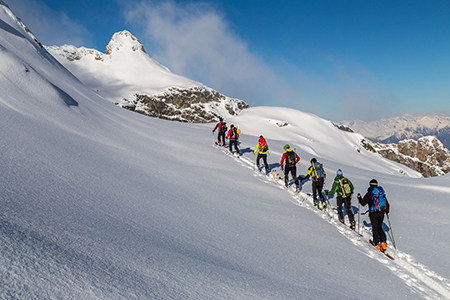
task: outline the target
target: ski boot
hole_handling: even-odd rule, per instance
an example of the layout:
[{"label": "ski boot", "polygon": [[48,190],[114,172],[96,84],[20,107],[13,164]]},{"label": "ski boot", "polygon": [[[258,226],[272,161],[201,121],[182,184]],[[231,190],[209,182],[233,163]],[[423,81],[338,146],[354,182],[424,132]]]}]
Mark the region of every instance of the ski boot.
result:
[{"label": "ski boot", "polygon": [[379,251],[384,253],[385,252],[387,248],[387,244],[384,242],[379,243],[381,244],[376,245],[376,249]]},{"label": "ski boot", "polygon": [[315,199],[314,201],[314,206],[317,208],[319,208],[318,203]]},{"label": "ski boot", "polygon": [[324,201],[322,201],[322,209],[325,209],[326,207],[326,202]]},{"label": "ski boot", "polygon": [[300,193],[300,186],[297,186],[296,189],[296,193]]},{"label": "ski boot", "polygon": [[342,224],[346,224],[345,223],[343,219],[339,219],[339,220]]},{"label": "ski boot", "polygon": [[350,227],[350,229],[355,230],[355,223],[356,222],[352,221]]}]

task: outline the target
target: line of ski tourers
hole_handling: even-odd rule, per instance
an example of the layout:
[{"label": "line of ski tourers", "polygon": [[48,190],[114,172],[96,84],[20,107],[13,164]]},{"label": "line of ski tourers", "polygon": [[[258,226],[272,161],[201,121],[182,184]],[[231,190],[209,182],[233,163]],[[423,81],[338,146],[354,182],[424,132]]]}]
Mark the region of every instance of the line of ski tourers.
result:
[{"label": "line of ski tourers", "polygon": [[[301,189],[301,182],[311,178],[314,206],[319,209],[324,210],[327,206],[324,194],[328,196],[337,194],[337,210],[340,223],[345,224],[342,207],[344,207],[349,220],[351,229],[355,231],[355,222],[354,215],[351,208],[351,198],[354,192],[354,187],[351,181],[345,177],[341,169],[337,170],[332,187],[328,192],[324,193],[323,188],[326,176],[323,166],[316,158],[312,158],[310,162],[311,164],[305,176],[297,176],[296,164],[300,161],[299,155],[286,144],[284,150],[280,163],[281,169],[284,173],[284,178],[285,186],[289,188],[289,173],[295,184],[297,194]],[[379,186],[377,180],[373,179],[369,182],[369,187],[364,197],[357,193],[357,199],[362,206],[368,205],[369,216],[372,226],[373,239],[369,241],[380,251],[386,254],[389,258],[393,259],[391,255],[387,252],[387,241],[386,234],[382,227],[385,213],[389,219],[389,210],[390,206],[383,188]],[[234,147],[238,156],[240,155],[238,145],[238,141],[240,130],[232,124],[229,129],[225,121],[220,121],[213,130],[213,134],[218,129],[218,136],[217,145],[226,149],[226,139],[229,139],[229,152],[233,153],[232,147]],[[270,170],[267,160],[267,154],[269,147],[264,137],[260,136],[257,144],[253,153],[253,162],[259,172],[264,172],[269,176]],[[260,164],[262,159],[264,167]],[[274,169],[272,172],[278,175]],[[319,203],[317,196],[321,199]]]}]

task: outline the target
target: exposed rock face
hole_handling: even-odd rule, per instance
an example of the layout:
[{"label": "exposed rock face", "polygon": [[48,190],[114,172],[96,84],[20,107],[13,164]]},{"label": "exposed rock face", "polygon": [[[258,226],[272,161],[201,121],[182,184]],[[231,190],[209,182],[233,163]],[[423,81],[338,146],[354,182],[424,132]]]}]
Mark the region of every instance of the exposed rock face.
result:
[{"label": "exposed rock face", "polygon": [[122,103],[115,103],[118,105],[130,110],[154,117],[175,121],[195,123],[206,123],[219,121],[223,114],[219,111],[225,109],[229,115],[233,116],[238,114],[244,109],[250,107],[244,101],[237,99],[231,99],[213,90],[201,87],[196,87],[188,89],[169,88],[169,92],[167,92],[162,95],[145,95],[135,94],[135,100],[131,101],[123,100]]},{"label": "exposed rock face", "polygon": [[411,139],[399,141],[398,145],[394,144],[384,144],[378,143],[374,145],[374,147],[378,153],[384,157],[405,165],[421,173],[425,177],[440,176],[450,172],[450,152],[436,137],[430,136],[420,138],[416,141]]}]

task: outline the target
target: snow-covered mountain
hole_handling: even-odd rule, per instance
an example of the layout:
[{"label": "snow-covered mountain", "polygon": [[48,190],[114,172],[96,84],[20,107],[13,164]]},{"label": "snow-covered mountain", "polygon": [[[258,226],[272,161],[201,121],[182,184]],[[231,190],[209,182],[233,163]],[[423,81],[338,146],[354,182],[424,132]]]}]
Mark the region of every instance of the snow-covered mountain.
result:
[{"label": "snow-covered mountain", "polygon": [[432,135],[437,137],[446,147],[450,149],[450,116],[447,109],[441,112],[420,113],[410,113],[399,116],[368,122],[357,120],[340,122],[343,124],[350,127],[355,131],[373,140],[385,143],[397,143],[401,140],[408,139],[418,140],[420,137]]},{"label": "snow-covered mountain", "polygon": [[[0,299],[409,299],[450,299],[450,255],[448,251],[449,177],[421,178],[420,174],[360,147],[362,135],[338,130],[328,121],[313,115],[290,109],[269,107],[250,108],[226,121],[241,128],[241,158],[236,158],[213,146],[212,124],[188,124],[150,118],[118,108],[85,86],[36,42],[35,38],[0,0],[0,228]],[[311,182],[305,182],[299,195],[278,182],[253,170],[253,149],[261,133],[269,140],[269,167],[280,172],[279,162],[286,142],[301,156],[297,172],[303,176],[313,155],[323,162],[328,175],[325,186],[330,188],[335,171],[340,167],[352,181],[357,192],[364,193],[373,177],[386,189],[391,206],[390,219],[384,223],[395,260],[389,260],[367,243],[370,233],[370,221],[367,216],[357,213],[359,206],[352,200],[361,236],[339,222],[334,211],[329,209],[330,216],[312,207]]]},{"label": "snow-covered mountain", "polygon": [[49,52],[88,87],[94,90],[102,96],[120,106],[150,116],[177,121],[203,123],[217,121],[221,118],[228,118],[236,115],[249,106],[244,101],[227,97],[200,83],[175,74],[149,56],[140,41],[128,31],[122,31],[114,34],[106,47],[105,54],[94,49],[78,48],[69,45],[45,47]]}]

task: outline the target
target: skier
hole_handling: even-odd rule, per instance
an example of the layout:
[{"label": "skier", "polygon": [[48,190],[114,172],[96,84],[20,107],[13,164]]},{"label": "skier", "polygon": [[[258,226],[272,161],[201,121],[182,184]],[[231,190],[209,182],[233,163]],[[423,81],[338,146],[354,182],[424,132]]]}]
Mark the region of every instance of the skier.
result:
[{"label": "skier", "polygon": [[339,220],[341,223],[345,224],[343,215],[342,206],[344,204],[346,212],[350,222],[350,227],[353,231],[355,228],[355,224],[354,215],[351,209],[351,199],[354,189],[354,187],[351,181],[343,176],[343,172],[340,168],[336,174],[332,187],[330,191],[325,194],[328,195],[333,195],[337,192],[337,205]]},{"label": "skier", "polygon": [[219,146],[223,145],[224,148],[225,146],[225,135],[227,128],[226,122],[223,122],[222,118],[219,123],[218,122],[212,131],[214,133],[217,128],[218,130],[218,144]]},{"label": "skier", "polygon": [[311,158],[311,165],[307,171],[307,175],[303,177],[299,176],[300,182],[309,178],[312,177],[312,189],[313,193],[314,205],[317,209],[319,206],[317,200],[317,193],[318,193],[322,203],[320,208],[322,209],[326,207],[326,203],[322,191],[324,183],[326,177],[326,173],[322,167],[322,164],[318,163],[316,158]]},{"label": "skier", "polygon": [[[269,167],[267,161],[267,152],[269,149],[268,145],[266,141],[262,135],[259,138],[258,142],[253,154],[255,155],[257,151],[258,153],[258,155],[256,159],[256,164],[259,171],[261,171],[260,166],[260,159],[262,158],[264,163],[266,175],[270,172]],[[259,152],[258,150],[259,148]]]},{"label": "skier", "polygon": [[232,151],[232,147],[234,144],[234,147],[238,156],[240,155],[240,152],[238,146],[238,141],[240,130],[232,124],[231,123],[230,129],[226,137],[230,139],[229,145],[229,149],[230,153],[234,153]]},{"label": "skier", "polygon": [[360,204],[364,206],[368,204],[369,208],[369,217],[371,221],[372,227],[373,239],[373,243],[380,252],[385,252],[387,248],[386,239],[386,235],[382,227],[385,213],[389,213],[390,206],[383,189],[380,185],[379,187],[377,180],[373,179],[369,182],[369,187],[366,194],[362,198],[360,194],[357,195]]},{"label": "skier", "polygon": [[285,186],[287,187],[289,186],[288,181],[289,172],[290,172],[292,177],[293,177],[296,187],[296,192],[299,193],[300,191],[300,186],[296,173],[296,163],[300,162],[300,158],[292,149],[291,151],[290,146],[291,145],[287,144],[283,147],[285,151],[282,156],[280,164],[281,165],[281,169],[283,172],[283,165],[286,160],[286,164],[284,168],[285,182]]}]

